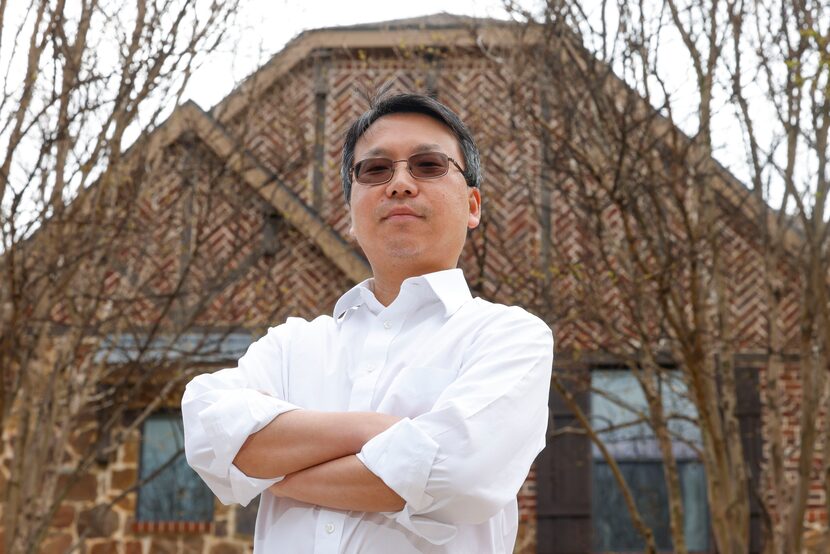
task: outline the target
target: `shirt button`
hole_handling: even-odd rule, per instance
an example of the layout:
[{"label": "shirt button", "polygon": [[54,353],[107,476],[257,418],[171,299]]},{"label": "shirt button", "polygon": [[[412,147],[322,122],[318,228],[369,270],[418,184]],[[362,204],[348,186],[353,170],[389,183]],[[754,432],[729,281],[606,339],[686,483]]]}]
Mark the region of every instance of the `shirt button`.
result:
[{"label": "shirt button", "polygon": [[385,321],[383,324],[384,328],[388,330],[389,329],[391,329],[392,325],[392,323],[388,321]]},{"label": "shirt button", "polygon": [[330,534],[334,532],[335,528],[335,525],[332,523],[328,523],[325,525],[325,529],[326,533]]},{"label": "shirt button", "polygon": [[377,367],[373,364],[370,364],[366,366],[366,370],[370,373],[374,371],[376,368]]}]

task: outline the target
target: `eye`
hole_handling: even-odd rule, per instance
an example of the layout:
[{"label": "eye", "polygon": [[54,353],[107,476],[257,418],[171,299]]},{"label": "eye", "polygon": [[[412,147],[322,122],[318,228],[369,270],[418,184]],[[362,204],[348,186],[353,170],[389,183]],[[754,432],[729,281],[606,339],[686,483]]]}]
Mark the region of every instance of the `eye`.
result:
[{"label": "eye", "polygon": [[368,159],[363,161],[358,164],[357,173],[361,175],[377,175],[388,171],[391,165],[389,160],[378,158]]},{"label": "eye", "polygon": [[433,160],[421,160],[423,161],[418,161],[415,165],[420,168],[434,168],[441,167],[441,164]]},{"label": "eye", "polygon": [[419,175],[425,177],[442,175],[446,172],[447,160],[441,153],[425,153],[410,157],[410,163],[413,171]]}]

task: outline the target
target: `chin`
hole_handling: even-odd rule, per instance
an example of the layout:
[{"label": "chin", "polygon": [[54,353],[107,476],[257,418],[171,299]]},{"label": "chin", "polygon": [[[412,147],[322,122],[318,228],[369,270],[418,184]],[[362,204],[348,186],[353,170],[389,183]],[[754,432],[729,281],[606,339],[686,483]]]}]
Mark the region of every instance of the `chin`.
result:
[{"label": "chin", "polygon": [[386,250],[386,256],[395,259],[416,259],[424,256],[424,249],[417,245],[390,245]]}]

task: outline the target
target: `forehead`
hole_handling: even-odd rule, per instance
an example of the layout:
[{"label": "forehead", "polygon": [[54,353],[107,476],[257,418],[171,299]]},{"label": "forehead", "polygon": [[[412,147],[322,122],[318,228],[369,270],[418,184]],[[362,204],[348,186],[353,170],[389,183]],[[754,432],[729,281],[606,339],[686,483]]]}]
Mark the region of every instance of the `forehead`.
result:
[{"label": "forehead", "polygon": [[453,157],[459,157],[461,153],[457,139],[448,126],[432,117],[418,113],[396,113],[379,117],[355,143],[355,160],[371,156],[407,157],[412,154],[421,151],[441,151]]}]

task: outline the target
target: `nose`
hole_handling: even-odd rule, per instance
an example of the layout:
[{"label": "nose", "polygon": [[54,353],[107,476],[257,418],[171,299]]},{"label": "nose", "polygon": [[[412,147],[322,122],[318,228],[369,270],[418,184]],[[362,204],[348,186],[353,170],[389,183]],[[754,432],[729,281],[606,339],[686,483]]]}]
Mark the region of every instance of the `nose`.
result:
[{"label": "nose", "polygon": [[389,197],[403,196],[412,197],[417,196],[419,191],[417,183],[409,171],[407,159],[394,162],[392,179],[386,184],[386,195]]}]

